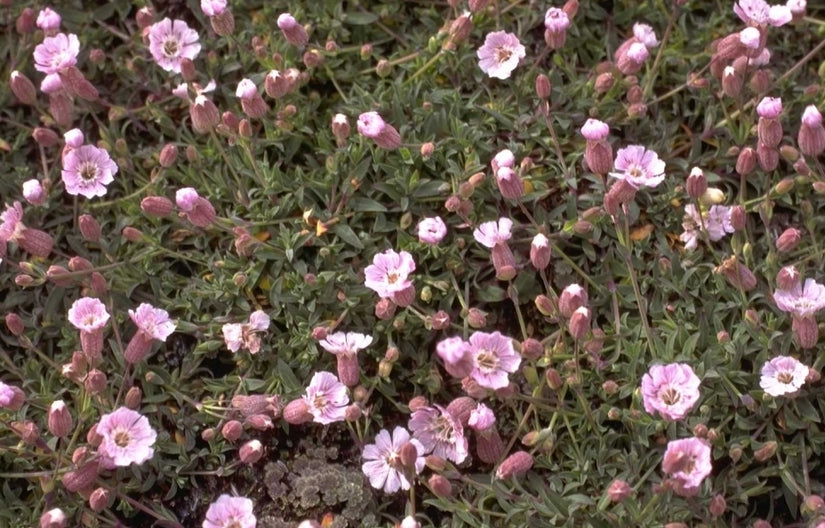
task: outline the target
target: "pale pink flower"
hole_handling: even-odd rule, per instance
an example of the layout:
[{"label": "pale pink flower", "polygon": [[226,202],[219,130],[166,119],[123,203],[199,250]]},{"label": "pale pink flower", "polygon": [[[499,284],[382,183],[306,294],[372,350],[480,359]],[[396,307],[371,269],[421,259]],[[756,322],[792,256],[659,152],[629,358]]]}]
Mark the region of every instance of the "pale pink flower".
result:
[{"label": "pale pink flower", "polygon": [[32,205],[42,205],[46,200],[46,192],[39,180],[35,179],[31,179],[23,182],[22,189],[23,195],[27,202]]},{"label": "pale pink flower", "polygon": [[36,21],[36,26],[45,32],[51,32],[60,28],[61,20],[61,16],[49,7],[44,7],[38,14]]},{"label": "pale pink flower", "polygon": [[250,315],[248,322],[243,324],[237,323],[230,323],[223,325],[222,330],[223,336],[228,349],[232,352],[236,352],[242,348],[248,349],[252,355],[260,351],[261,342],[259,334],[268,330],[270,323],[270,318],[266,313],[261,310],[257,310]]},{"label": "pale pink flower", "polygon": [[701,382],[689,365],[680,363],[672,363],[672,364],[652,366],[642,379],[641,389],[645,410],[651,415],[658,412],[663,419],[670,421],[676,421],[684,418],[696,404],[700,396],[699,387]]},{"label": "pale pink flower", "polygon": [[0,381],[0,408],[5,408],[13,410],[19,409],[25,401],[25,393],[18,387],[6,384]]},{"label": "pale pink flower", "polygon": [[227,4],[227,0],[201,0],[201,8],[204,14],[208,17],[212,17],[220,15],[226,10]]},{"label": "pale pink flower", "polygon": [[509,168],[513,168],[515,163],[515,159],[514,155],[512,151],[508,149],[504,149],[496,154],[491,161],[491,166],[494,173],[497,173],[499,169],[506,167]]},{"label": "pale pink flower", "polygon": [[64,140],[67,147],[74,149],[81,147],[84,143],[85,137],[83,132],[79,128],[74,128],[64,133]]},{"label": "pale pink flower", "polygon": [[129,316],[138,328],[138,331],[143,333],[155,340],[164,341],[175,331],[176,324],[170,320],[168,312],[162,309],[156,308],[147,303],[141,303],[136,310],[128,310]]},{"label": "pale pink flower", "polygon": [[815,315],[815,313],[825,308],[825,286],[818,283],[813,279],[806,279],[804,286],[797,283],[793,289],[787,290],[777,289],[773,296],[778,308],[783,311],[791,313],[799,317],[810,317]]},{"label": "pale pink flower", "polygon": [[618,150],[613,166],[617,172],[611,172],[610,175],[626,182],[635,189],[643,187],[656,187],[664,180],[665,166],[664,161],[660,160],[656,152],[639,145],[633,145]]},{"label": "pale pink flower", "polygon": [[478,403],[477,407],[471,411],[468,423],[469,427],[477,431],[484,431],[490,429],[495,424],[496,420],[495,414],[489,407],[482,403]]},{"label": "pale pink flower", "polygon": [[408,490],[411,484],[407,477],[406,469],[402,465],[400,458],[400,452],[403,446],[410,443],[416,447],[417,455],[414,467],[416,476],[424,469],[425,463],[424,456],[425,450],[422,444],[416,439],[411,439],[408,431],[402,427],[396,426],[391,437],[388,431],[383,429],[376,435],[375,444],[368,444],[364,446],[363,457],[365,461],[362,466],[362,470],[374,488],[381,489],[386,493],[394,493],[400,489]]},{"label": "pale pink flower", "polygon": [[685,249],[692,250],[696,248],[703,225],[711,241],[717,241],[723,238],[726,234],[733,233],[735,230],[731,222],[731,208],[726,206],[718,205],[711,206],[709,210],[703,209],[701,219],[694,203],[685,206],[685,214],[682,225],[684,230],[679,239],[685,243]]},{"label": "pale pink flower", "polygon": [[40,45],[36,46],[34,53],[35,69],[47,74],[56,74],[65,69],[70,67],[75,66],[80,49],[78,37],[72,34],[59,33],[51,37],[46,37]]},{"label": "pale pink flower", "polygon": [[21,231],[25,230],[25,226],[22,222],[23,214],[22,203],[16,202],[11,206],[7,205],[5,211],[0,214],[0,242],[16,241],[21,235]]},{"label": "pale pink flower", "polygon": [[277,24],[287,42],[296,46],[305,46],[308,41],[308,35],[303,26],[299,24],[293,16],[289,13],[281,13],[277,20]]},{"label": "pale pink flower", "polygon": [[823,118],[817,107],[814,105],[808,105],[803,112],[801,120],[802,124],[808,127],[814,128],[815,127],[822,127]]},{"label": "pale pink flower", "polygon": [[226,494],[222,494],[215,502],[211,503],[206,513],[202,528],[256,528],[257,521],[253,511],[254,504],[251,499],[245,497],[233,496]]},{"label": "pale pink flower", "polygon": [[106,150],[90,145],[84,145],[68,152],[62,159],[63,168],[61,175],[67,192],[71,195],[82,195],[88,198],[105,195],[107,191],[107,185],[114,181],[113,175],[118,172],[118,166],[110,157]]},{"label": "pale pink flower", "polygon": [[770,119],[777,119],[780,115],[783,109],[783,106],[781,98],[775,97],[763,97],[757,105],[757,113],[761,118]]},{"label": "pale pink flower", "polygon": [[401,144],[401,138],[400,134],[396,128],[389,124],[375,111],[361,113],[358,118],[357,125],[357,129],[360,134],[373,140],[377,146],[390,150],[398,148]]},{"label": "pale pink flower", "polygon": [[103,439],[97,451],[115,466],[127,466],[133,463],[140,464],[152,458],[154,453],[153,446],[156,440],[156,432],[150,425],[146,417],[135,411],[125,407],[121,407],[113,412],[102,416],[97,425],[97,432]]},{"label": "pale pink flower", "polygon": [[53,74],[47,74],[41,81],[40,85],[40,89],[43,93],[48,94],[56,94],[64,89],[62,81],[59,74],[55,73]]},{"label": "pale pink flower", "polygon": [[251,79],[245,78],[238,82],[235,94],[237,98],[246,99],[250,99],[255,97],[259,95],[257,87]]},{"label": "pale pink flower", "polygon": [[437,245],[445,236],[447,232],[447,228],[445,223],[439,216],[422,219],[419,223],[417,229],[419,240],[420,242],[432,245]]},{"label": "pale pink flower", "polygon": [[748,27],[739,32],[739,39],[742,44],[747,48],[751,50],[757,50],[761,44],[761,35],[759,29],[752,27]]},{"label": "pale pink flower", "polygon": [[552,7],[545,13],[544,22],[545,28],[553,32],[564,32],[570,25],[570,20],[567,14],[561,9],[556,7]]},{"label": "pale pink flower", "polygon": [[702,482],[712,472],[711,449],[706,442],[698,438],[689,438],[669,442],[663,458],[662,469],[672,478],[675,485],[674,491],[681,496],[695,496]]},{"label": "pale pink flower", "polygon": [[609,125],[602,121],[590,118],[589,118],[582,127],[580,131],[584,138],[589,141],[600,141],[606,139],[609,134]]},{"label": "pale pink flower", "polygon": [[499,244],[506,243],[511,237],[511,230],[514,223],[509,218],[503,217],[496,221],[490,221],[482,223],[479,227],[474,230],[473,235],[476,241],[488,248],[492,248]]},{"label": "pale pink flower", "polygon": [[649,25],[641,23],[635,23],[633,27],[633,34],[636,40],[643,44],[647,48],[653,48],[658,45],[658,41],[654,29]]},{"label": "pale pink flower", "polygon": [[319,342],[319,345],[327,351],[335,355],[344,354],[355,355],[359,351],[369,346],[374,341],[372,337],[361,333],[353,332],[335,332]]},{"label": "pale pink flower", "polygon": [[471,351],[470,344],[459,337],[449,337],[438,342],[436,346],[436,354],[443,360],[445,369],[450,375],[456,378],[463,378],[469,375],[474,368],[474,362],[473,355]]},{"label": "pale pink flower", "polygon": [[302,398],[307,405],[309,413],[313,415],[313,421],[326,425],[338,421],[345,421],[346,408],[349,403],[346,386],[340,382],[334,374],[322,371],[314,374]]},{"label": "pale pink flower", "polygon": [[521,361],[520,355],[516,352],[511,339],[498,332],[489,333],[479,332],[474,332],[469,339],[470,348],[474,367],[470,375],[481,387],[492,389],[500,389],[509,385],[509,374],[517,370]]},{"label": "pale pink flower", "polygon": [[102,329],[106,324],[110,317],[105,306],[99,299],[87,297],[84,297],[79,299],[75,300],[68,312],[68,319],[70,323],[82,332],[93,332]]},{"label": "pale pink flower", "polygon": [[22,222],[23,216],[23,208],[20,202],[15,201],[13,205],[7,205],[5,211],[0,214],[0,260],[4,256],[7,242],[12,242],[33,255],[46,258],[50,253],[53,246],[53,238],[47,233],[40,230],[29,228]]},{"label": "pale pink flower", "polygon": [[408,252],[404,251],[397,253],[393,249],[389,249],[384,252],[375,255],[372,264],[365,269],[365,286],[373,290],[382,298],[390,298],[412,286],[409,276],[416,268],[413,258]]},{"label": "pale pink flower", "polygon": [[768,394],[774,397],[793,394],[797,392],[804,384],[809,373],[809,368],[793,357],[785,356],[778,356],[765,363],[761,370],[760,387]]},{"label": "pale pink flower", "polygon": [[193,61],[201,51],[201,46],[198,42],[199,38],[197,32],[189,27],[184,20],[172,20],[165,18],[149,27],[149,49],[154,59],[163,70],[179,73],[181,69],[181,60],[185,58]]},{"label": "pale pink flower", "polygon": [[789,8],[785,5],[777,5],[771,6],[764,0],[740,0],[734,4],[733,10],[741,20],[747,24],[757,26],[762,26],[769,25],[778,27],[790,22],[792,18],[792,14]]},{"label": "pale pink flower", "polygon": [[488,76],[500,79],[507,79],[518,64],[526,55],[526,51],[516,35],[502,31],[498,31],[487,34],[484,45],[476,51],[479,62],[479,66]]},{"label": "pale pink flower", "polygon": [[408,426],[414,438],[420,441],[426,451],[442,458],[451,460],[458,465],[465,460],[468,454],[468,442],[465,436],[462,424],[443,407],[436,405],[433,407],[425,406],[412,413]]}]

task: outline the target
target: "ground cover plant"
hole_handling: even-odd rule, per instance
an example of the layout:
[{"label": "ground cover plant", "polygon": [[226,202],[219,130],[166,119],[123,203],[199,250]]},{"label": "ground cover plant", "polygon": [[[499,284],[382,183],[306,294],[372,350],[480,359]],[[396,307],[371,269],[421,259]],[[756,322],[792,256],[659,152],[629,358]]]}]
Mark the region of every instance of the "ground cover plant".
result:
[{"label": "ground cover plant", "polygon": [[762,0],[672,2],[471,0],[392,2],[114,2],[1,3],[4,89],[0,90],[0,314],[0,526],[263,527],[825,526],[825,483],[820,312],[825,306],[823,254],[825,9],[801,0],[771,6]]}]

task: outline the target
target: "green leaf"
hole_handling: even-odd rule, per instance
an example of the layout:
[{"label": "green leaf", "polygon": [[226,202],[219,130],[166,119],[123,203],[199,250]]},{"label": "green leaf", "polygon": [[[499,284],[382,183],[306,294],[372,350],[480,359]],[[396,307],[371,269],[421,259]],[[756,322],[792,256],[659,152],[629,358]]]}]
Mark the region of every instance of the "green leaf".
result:
[{"label": "green leaf", "polygon": [[344,14],[343,22],[348,24],[355,25],[370,25],[378,20],[378,16],[373,13],[363,12],[351,12]]}]

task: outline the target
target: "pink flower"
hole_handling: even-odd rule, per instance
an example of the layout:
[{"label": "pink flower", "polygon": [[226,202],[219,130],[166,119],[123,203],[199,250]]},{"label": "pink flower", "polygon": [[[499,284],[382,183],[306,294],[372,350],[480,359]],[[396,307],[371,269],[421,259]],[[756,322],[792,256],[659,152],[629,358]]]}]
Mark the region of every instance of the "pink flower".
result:
[{"label": "pink flower", "polygon": [[135,411],[125,407],[121,407],[113,412],[102,416],[97,425],[97,433],[102,437],[102,441],[97,451],[108,459],[115,466],[127,466],[133,463],[140,464],[152,458],[154,451],[152,447],[156,440],[156,432],[150,425],[146,417]]},{"label": "pink flower", "polygon": [[636,40],[641,43],[647,48],[655,48],[658,44],[658,40],[652,27],[646,24],[640,23],[635,23],[633,27],[633,34]]},{"label": "pink flower", "polygon": [[75,300],[68,312],[68,321],[79,330],[83,332],[93,332],[102,329],[106,324],[110,317],[105,306],[99,299],[87,297],[85,297]]},{"label": "pink flower", "polygon": [[788,7],[784,5],[769,6],[765,0],[740,0],[734,4],[733,10],[742,21],[749,25],[760,26],[771,25],[777,27],[781,26],[791,21],[792,17],[792,13]]},{"label": "pink flower", "polygon": [[118,166],[110,157],[106,150],[90,145],[84,145],[67,153],[62,160],[63,168],[61,175],[67,191],[70,195],[82,195],[88,198],[105,195],[107,191],[107,185],[114,181],[113,175],[118,172]]},{"label": "pink flower", "polygon": [[362,470],[374,488],[381,489],[386,493],[394,493],[400,489],[407,490],[411,487],[405,470],[400,459],[400,451],[408,442],[416,447],[417,455],[414,466],[415,474],[419,474],[423,469],[425,464],[424,457],[425,450],[422,444],[417,440],[411,439],[408,431],[402,427],[396,426],[391,437],[387,430],[382,430],[376,435],[375,444],[368,444],[364,446],[363,457],[366,461],[362,466]]},{"label": "pink flower", "polygon": [[511,230],[514,223],[508,218],[503,217],[496,221],[483,222],[479,227],[474,230],[473,235],[476,241],[488,248],[492,248],[499,244],[506,243],[511,237]]},{"label": "pink flower", "polygon": [[784,290],[780,289],[776,290],[773,297],[779,309],[785,312],[791,313],[799,317],[811,317],[817,312],[825,308],[825,286],[818,283],[813,279],[806,279],[804,286],[798,283],[790,290]]},{"label": "pink flower", "polygon": [[61,16],[49,7],[44,7],[38,14],[36,22],[37,27],[46,32],[59,29],[61,21]]},{"label": "pink flower", "polygon": [[436,346],[436,354],[443,360],[445,369],[450,375],[456,378],[463,378],[470,375],[474,367],[473,355],[469,344],[459,337],[451,337],[441,340]]},{"label": "pink flower", "polygon": [[192,29],[182,20],[172,20],[165,18],[159,22],[151,25],[149,29],[149,49],[154,59],[163,70],[178,73],[182,70],[180,64],[183,58],[194,60],[200,52],[201,46],[198,42],[199,38],[197,32]]},{"label": "pink flower", "polygon": [[42,205],[46,200],[46,192],[39,180],[35,179],[31,179],[23,182],[22,189],[23,195],[27,202],[32,205]]},{"label": "pink flower", "polygon": [[255,97],[259,95],[257,87],[251,79],[245,78],[238,82],[235,94],[237,98],[246,99],[250,99]]},{"label": "pink flower", "polygon": [[245,497],[231,496],[227,494],[222,494],[215,502],[211,503],[206,513],[202,528],[256,528],[257,521],[253,511],[253,503],[251,499]]},{"label": "pink flower", "polygon": [[18,410],[26,400],[25,393],[18,387],[6,384],[0,381],[0,408],[6,408],[12,410]]},{"label": "pink flower", "polygon": [[508,149],[503,150],[498,152],[491,161],[491,166],[495,174],[502,168],[513,168],[515,163],[514,155],[512,151]]},{"label": "pink flower", "polygon": [[704,479],[710,474],[712,469],[711,458],[711,448],[706,442],[698,438],[689,438],[669,442],[663,458],[662,467],[665,472],[670,475],[675,485],[675,492],[682,496],[693,496],[698,493],[698,489]]},{"label": "pink flower", "polygon": [[355,355],[359,351],[369,346],[374,339],[370,336],[355,332],[334,332],[318,343],[319,345],[327,351],[336,355],[343,354]]},{"label": "pink flower", "polygon": [[308,40],[308,34],[302,25],[300,25],[292,15],[288,13],[282,13],[277,20],[277,24],[287,42],[295,46],[303,46],[307,44]]},{"label": "pink flower", "polygon": [[652,415],[657,411],[664,420],[673,421],[683,419],[699,400],[699,387],[701,382],[689,365],[680,363],[673,363],[666,365],[653,365],[642,379],[641,389],[645,410]]},{"label": "pink flower", "polygon": [[401,138],[399,132],[391,125],[385,122],[381,116],[375,111],[365,112],[360,114],[357,122],[357,128],[360,134],[375,141],[377,146],[390,150],[398,148],[401,144]]},{"label": "pink flower", "polygon": [[76,35],[72,34],[67,35],[59,32],[57,35],[45,38],[42,43],[36,46],[34,53],[35,69],[47,74],[55,74],[69,67],[75,66],[79,52],[79,41]]},{"label": "pink flower", "polygon": [[735,230],[731,222],[731,208],[726,206],[717,205],[711,206],[710,210],[703,210],[701,219],[694,204],[689,204],[685,206],[685,214],[682,225],[685,231],[680,235],[680,240],[685,243],[685,249],[692,250],[696,248],[699,236],[703,225],[711,241],[717,241],[723,238],[726,234],[735,232]]},{"label": "pink flower", "polygon": [[634,145],[618,150],[614,164],[616,171],[609,174],[620,180],[624,180],[635,189],[643,187],[656,187],[664,180],[665,164],[658,156],[656,152],[639,145]]},{"label": "pink flower", "polygon": [[340,382],[336,376],[328,372],[323,371],[315,373],[302,399],[308,407],[309,413],[313,415],[314,421],[325,425],[345,419],[346,407],[349,403],[346,386]]},{"label": "pink flower", "polygon": [[581,129],[581,133],[584,138],[589,141],[600,141],[606,139],[609,134],[609,127],[605,122],[590,118],[584,124]]},{"label": "pink flower", "polygon": [[222,330],[223,336],[228,349],[232,352],[236,352],[242,348],[248,349],[251,354],[255,354],[260,350],[261,342],[260,337],[258,333],[267,331],[270,324],[270,317],[264,312],[259,310],[254,312],[250,315],[248,323],[242,324],[236,323],[223,325]]},{"label": "pink flower", "polygon": [[757,106],[757,113],[761,118],[770,119],[777,119],[782,112],[783,106],[781,98],[767,97],[763,97]]},{"label": "pink flower", "polygon": [[208,227],[214,220],[216,215],[216,211],[209,200],[200,196],[194,188],[188,187],[179,189],[176,193],[176,203],[179,209],[184,212],[187,219],[194,225],[198,227]]},{"label": "pink flower", "polygon": [[408,277],[415,269],[415,263],[411,255],[405,251],[397,253],[391,248],[382,253],[376,254],[371,265],[365,269],[365,286],[373,290],[382,298],[391,298],[394,294],[399,293],[412,286],[412,282]]},{"label": "pink flower", "polygon": [[498,332],[490,334],[482,332],[475,332],[470,336],[469,340],[474,367],[470,375],[480,386],[492,389],[500,389],[509,385],[508,373],[514,373],[518,368],[521,361],[520,355],[516,352],[511,339]]},{"label": "pink flower", "polygon": [[479,62],[479,66],[488,76],[500,79],[507,79],[518,64],[526,55],[526,50],[514,34],[503,31],[498,31],[487,34],[484,45],[476,51]]},{"label": "pink flower", "polygon": [[468,454],[468,442],[465,436],[462,424],[443,407],[436,404],[435,408],[426,406],[413,412],[407,426],[412,431],[413,437],[420,441],[427,453],[431,452],[438,457],[451,460],[458,465],[465,460]]},{"label": "pink flower", "polygon": [[170,320],[168,312],[162,309],[156,308],[147,303],[143,303],[135,310],[128,310],[129,316],[138,328],[138,331],[143,333],[155,340],[164,341],[175,331],[176,324]]},{"label": "pink flower", "polygon": [[469,427],[477,431],[484,431],[492,427],[496,421],[495,415],[491,409],[482,403],[479,403],[477,407],[471,411],[468,423]]},{"label": "pink flower", "polygon": [[437,245],[445,236],[447,232],[447,228],[444,222],[439,216],[422,219],[418,225],[418,236],[420,242],[432,245]]},{"label": "pink flower", "polygon": [[208,17],[212,17],[220,15],[226,10],[227,4],[227,0],[201,0],[201,8],[204,14]]},{"label": "pink flower", "polygon": [[815,105],[808,105],[805,109],[802,116],[801,120],[802,124],[808,127],[818,127],[822,126],[823,117]]},{"label": "pink flower", "polygon": [[570,25],[570,20],[567,14],[562,9],[551,6],[545,14],[544,21],[545,28],[553,32],[564,32]]},{"label": "pink flower", "polygon": [[16,241],[20,236],[25,227],[22,222],[23,215],[22,204],[16,201],[12,206],[7,205],[5,211],[0,214],[0,242]]},{"label": "pink flower", "polygon": [[765,363],[761,370],[760,387],[768,394],[774,397],[793,394],[797,392],[804,384],[809,373],[809,368],[793,357],[785,356],[778,356]]}]

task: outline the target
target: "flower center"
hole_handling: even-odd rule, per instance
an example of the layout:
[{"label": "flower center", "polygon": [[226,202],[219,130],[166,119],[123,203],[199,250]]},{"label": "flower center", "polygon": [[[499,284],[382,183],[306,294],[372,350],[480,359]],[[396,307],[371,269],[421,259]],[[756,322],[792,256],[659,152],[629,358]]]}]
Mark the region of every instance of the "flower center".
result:
[{"label": "flower center", "polygon": [[388,284],[395,284],[399,279],[399,275],[397,272],[393,271],[394,272],[388,272],[387,276],[387,280]]},{"label": "flower center", "polygon": [[386,462],[391,468],[396,469],[400,469],[401,465],[400,457],[398,453],[394,451],[390,451],[385,457]]},{"label": "flower center", "polygon": [[225,524],[225,528],[242,528],[241,522],[235,519],[232,519],[230,523],[226,525]]},{"label": "flower center", "polygon": [[162,48],[163,53],[168,57],[175,57],[179,52],[179,44],[177,40],[172,38],[164,41]]},{"label": "flower center", "polygon": [[441,416],[434,420],[432,429],[439,442],[453,443],[455,436],[454,429],[449,419],[444,416]]},{"label": "flower center", "polygon": [[128,431],[124,430],[117,430],[114,435],[114,440],[115,444],[119,447],[124,448],[128,446],[130,442],[130,435]]},{"label": "flower center", "polygon": [[790,372],[784,371],[786,372],[781,372],[777,374],[776,379],[780,382],[784,384],[790,384],[793,380],[793,376]]},{"label": "flower center", "polygon": [[313,404],[315,408],[320,409],[322,409],[327,406],[327,400],[323,394],[316,394],[316,395],[313,400]]},{"label": "flower center", "polygon": [[495,49],[495,58],[498,63],[502,63],[508,61],[512,55],[512,51],[509,49],[501,47]]},{"label": "flower center", "polygon": [[476,362],[479,368],[489,371],[495,370],[497,367],[499,362],[498,358],[496,354],[488,350],[484,349],[478,354],[476,358]]},{"label": "flower center", "polygon": [[90,314],[86,316],[83,320],[83,324],[87,326],[92,326],[95,322],[95,316]]},{"label": "flower center", "polygon": [[661,399],[666,405],[671,406],[676,404],[681,400],[681,396],[679,391],[673,387],[668,387],[663,391],[661,393]]},{"label": "flower center", "polygon": [[634,164],[630,166],[626,172],[626,174],[632,178],[638,178],[644,176],[644,172],[641,168],[640,166]]},{"label": "flower center", "polygon": [[78,171],[78,174],[81,179],[87,182],[91,182],[95,180],[97,175],[97,166],[92,162],[86,161],[81,164]]}]

